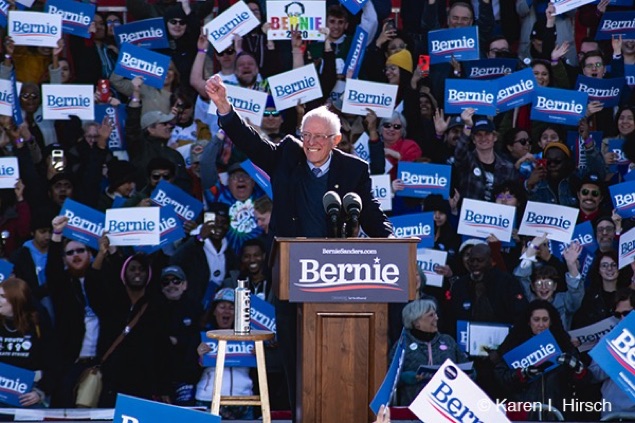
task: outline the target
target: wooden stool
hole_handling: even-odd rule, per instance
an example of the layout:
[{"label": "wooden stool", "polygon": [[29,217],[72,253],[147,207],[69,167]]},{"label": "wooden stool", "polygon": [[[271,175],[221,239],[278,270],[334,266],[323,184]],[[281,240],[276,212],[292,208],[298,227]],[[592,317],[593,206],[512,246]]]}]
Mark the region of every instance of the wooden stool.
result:
[{"label": "wooden stool", "polygon": [[[215,370],[214,389],[212,400],[211,413],[219,416],[220,405],[230,405],[261,406],[263,423],[271,423],[269,399],[263,341],[274,339],[274,333],[269,331],[253,330],[248,334],[235,334],[232,328],[223,330],[212,330],[207,332],[207,337],[218,340],[218,351]],[[255,344],[258,378],[260,390],[260,395],[248,396],[221,396],[221,388],[224,369],[227,341],[253,341]]]}]

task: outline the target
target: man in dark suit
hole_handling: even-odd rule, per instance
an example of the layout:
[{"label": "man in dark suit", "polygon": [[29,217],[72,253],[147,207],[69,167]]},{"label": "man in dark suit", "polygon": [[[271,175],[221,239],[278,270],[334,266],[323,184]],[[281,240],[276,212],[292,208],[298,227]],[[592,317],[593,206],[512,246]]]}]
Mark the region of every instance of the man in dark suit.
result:
[{"label": "man in dark suit", "polygon": [[[302,141],[288,134],[279,144],[274,144],[258,134],[254,128],[246,124],[234,110],[228,100],[225,86],[219,76],[214,76],[206,82],[207,94],[217,107],[220,126],[231,139],[235,145],[270,176],[274,202],[269,231],[270,236],[323,238],[329,235],[328,219],[323,207],[322,198],[327,191],[336,191],[341,197],[350,192],[358,193],[362,204],[359,220],[362,230],[371,237],[388,237],[392,235],[392,226],[372,195],[368,164],[359,158],[345,153],[335,148],[341,139],[339,118],[325,107],[320,107],[305,114],[301,127]],[[285,360],[292,410],[295,411],[296,323],[296,306],[287,302],[276,301],[276,313],[278,338],[286,356]]]}]

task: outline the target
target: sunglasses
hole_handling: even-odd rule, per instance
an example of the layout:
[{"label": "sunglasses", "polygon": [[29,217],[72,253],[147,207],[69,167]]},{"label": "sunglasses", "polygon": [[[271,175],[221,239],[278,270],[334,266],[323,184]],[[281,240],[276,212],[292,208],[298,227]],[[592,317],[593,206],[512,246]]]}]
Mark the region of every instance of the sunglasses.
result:
[{"label": "sunglasses", "polygon": [[234,48],[229,48],[219,53],[216,54],[219,56],[230,55],[234,55],[236,52]]},{"label": "sunglasses", "polygon": [[613,316],[618,319],[620,319],[625,317],[633,310],[627,310],[629,311],[617,312],[617,311],[613,313]]},{"label": "sunglasses", "polygon": [[516,197],[512,194],[498,194],[496,197],[496,199],[501,200],[511,200],[515,198]]},{"label": "sunglasses", "polygon": [[592,197],[597,198],[600,196],[600,192],[597,190],[590,190],[585,188],[580,191],[583,196],[587,196],[587,195],[591,194]]},{"label": "sunglasses", "polygon": [[526,146],[527,144],[531,144],[531,140],[528,138],[521,138],[523,139],[516,140],[513,142],[521,144],[522,146]]},{"label": "sunglasses", "polygon": [[152,175],[151,173],[151,178],[156,181],[161,179],[161,178],[165,179],[169,179],[172,177],[171,173],[153,173]]},{"label": "sunglasses", "polygon": [[170,285],[170,284],[178,286],[182,284],[183,282],[183,280],[179,279],[165,279],[161,280],[161,285],[165,287],[166,286]]},{"label": "sunglasses", "polygon": [[187,24],[185,20],[179,19],[170,19],[168,22],[173,25],[179,25],[184,26]]},{"label": "sunglasses", "polygon": [[587,69],[600,68],[605,65],[601,62],[597,62],[595,63],[588,63],[583,66]]},{"label": "sunglasses", "polygon": [[27,99],[35,99],[39,98],[39,94],[35,93],[24,93],[20,95],[21,98],[26,100]]},{"label": "sunglasses", "polygon": [[273,117],[277,117],[280,116],[280,112],[278,111],[264,111],[263,114],[265,117],[269,116]]},{"label": "sunglasses", "polygon": [[85,248],[76,248],[78,249],[74,249],[66,251],[65,250],[65,255],[68,257],[72,256],[76,254],[78,255],[86,253],[87,249]]},{"label": "sunglasses", "polygon": [[400,130],[402,127],[402,125],[401,124],[397,124],[385,123],[381,126],[383,126],[383,128],[388,129],[392,128],[396,130]]}]

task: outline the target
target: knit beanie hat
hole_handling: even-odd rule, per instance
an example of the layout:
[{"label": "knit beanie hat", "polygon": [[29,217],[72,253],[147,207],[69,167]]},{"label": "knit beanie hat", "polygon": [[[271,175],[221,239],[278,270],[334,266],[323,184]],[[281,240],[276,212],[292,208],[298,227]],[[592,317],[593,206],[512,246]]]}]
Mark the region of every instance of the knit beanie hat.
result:
[{"label": "knit beanie hat", "polygon": [[386,65],[395,65],[411,73],[413,72],[413,62],[411,53],[408,50],[404,49],[388,57],[387,62],[386,60]]}]

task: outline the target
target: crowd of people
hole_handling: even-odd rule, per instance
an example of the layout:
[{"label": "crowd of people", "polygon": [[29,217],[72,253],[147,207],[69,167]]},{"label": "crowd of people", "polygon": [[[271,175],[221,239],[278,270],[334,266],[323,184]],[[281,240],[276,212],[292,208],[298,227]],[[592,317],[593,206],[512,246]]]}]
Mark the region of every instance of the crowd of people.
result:
[{"label": "crowd of people", "polygon": [[[635,303],[635,278],[632,265],[618,270],[618,237],[635,226],[635,221],[615,212],[607,187],[628,180],[635,163],[635,96],[627,83],[614,109],[592,100],[576,128],[531,120],[531,104],[492,116],[478,116],[469,108],[454,116],[443,112],[446,80],[466,77],[466,61],[420,66],[418,56],[428,54],[429,30],[477,26],[482,59],[513,58],[516,70],[531,67],[537,86],[574,90],[578,74],[593,78],[625,78],[635,64],[635,36],[596,42],[594,35],[604,13],[629,9],[602,0],[556,16],[554,5],[545,0],[507,2],[502,0],[402,0],[399,19],[393,18],[390,0],[369,0],[356,16],[336,1],[326,0],[325,41],[307,41],[292,29],[289,41],[267,40],[266,1],[244,1],[262,24],[217,52],[201,27],[231,6],[227,1],[180,2],[127,0],[128,19],[164,18],[169,46],[158,51],[172,59],[162,89],[146,85],[140,76],[130,80],[114,73],[120,46],[115,40],[114,29],[125,21],[118,13],[96,13],[88,39],[66,34],[55,48],[17,46],[3,29],[0,78],[22,82],[18,99],[24,123],[17,125],[12,116],[0,116],[0,153],[18,159],[20,178],[14,189],[0,190],[1,255],[13,264],[13,274],[0,284],[0,362],[36,371],[34,388],[19,399],[23,407],[75,407],[75,388],[83,371],[101,363],[104,386],[98,406],[113,407],[117,392],[183,405],[210,406],[215,368],[201,366],[210,346],[201,340],[201,331],[232,328],[234,289],[239,279],[247,279],[252,293],[276,306],[279,342],[266,346],[272,408],[295,409],[295,305],[275,299],[268,261],[274,236],[326,237],[330,234],[321,198],[327,190],[358,193],[364,205],[360,218],[361,234],[374,237],[393,236],[388,216],[434,212],[434,249],[448,252],[447,263],[436,269],[443,277],[442,287],[427,285],[424,273],[420,274],[420,300],[390,310],[391,346],[397,343],[403,326],[409,346],[393,404],[407,406],[429,380],[414,373],[420,364],[438,365],[448,357],[458,363],[475,360],[473,378],[492,397],[536,402],[572,396],[613,401],[620,410],[635,411],[635,405],[586,354],[580,354],[566,333],[612,316],[625,317]],[[160,182],[169,182],[203,203],[204,214],[182,223],[185,237],[150,254],[111,246],[107,234],[100,238],[98,250],[61,235],[70,220],[59,212],[68,198],[101,212],[114,207],[152,207],[151,195]],[[463,198],[516,206],[518,222],[528,201],[579,208],[578,223],[592,222],[597,249],[590,251],[575,242],[560,251],[548,238],[513,235],[511,242],[501,243],[496,237],[464,239],[456,232]],[[114,122],[108,116],[100,122],[43,119],[41,83],[105,85],[111,87],[106,99],[96,91],[95,101],[117,110],[126,143],[112,145]],[[357,25],[369,34],[358,79],[397,86],[396,108],[390,117],[380,118],[370,108],[364,117],[343,112],[345,64]],[[269,92],[268,77],[313,63],[320,78],[322,98],[279,111]],[[501,355],[549,327],[563,352],[559,370],[543,375],[539,368],[508,369]],[[450,199],[435,195],[417,199],[397,194],[408,186],[399,178],[398,167],[404,161],[451,166]],[[456,342],[458,320],[515,325],[506,340],[486,357],[469,358]],[[226,99],[227,84],[269,93],[260,127],[243,120]],[[226,367],[222,395],[249,395],[258,390],[253,368]],[[390,175],[393,207],[384,213],[372,197],[370,175]],[[242,165],[249,158],[271,177],[272,199]],[[245,419],[257,417],[259,409],[231,406],[220,409],[224,418]],[[102,364],[103,356],[132,320],[135,325]],[[621,155],[608,140],[622,140]],[[567,414],[579,420],[598,416]],[[207,113],[212,101],[219,114]]]}]

